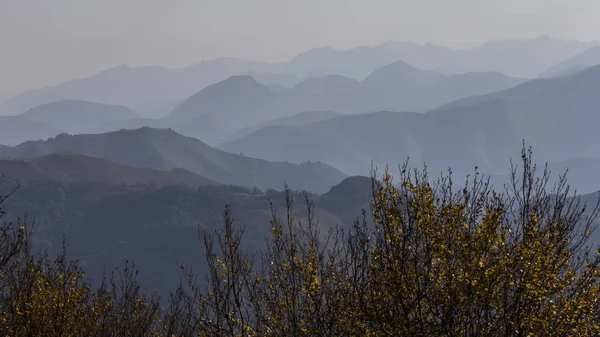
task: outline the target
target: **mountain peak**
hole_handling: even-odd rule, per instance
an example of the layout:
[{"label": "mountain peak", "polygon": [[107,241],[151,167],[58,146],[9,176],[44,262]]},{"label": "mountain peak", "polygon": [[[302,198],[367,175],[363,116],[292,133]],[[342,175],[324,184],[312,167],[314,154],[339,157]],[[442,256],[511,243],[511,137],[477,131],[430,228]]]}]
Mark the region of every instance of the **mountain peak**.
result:
[{"label": "mountain peak", "polygon": [[373,180],[371,177],[363,176],[352,176],[344,179],[338,184],[334,186],[326,193],[322,196],[329,197],[337,197],[346,198],[350,196],[363,195],[370,195],[372,190],[372,184]]},{"label": "mountain peak", "polygon": [[413,84],[419,84],[428,85],[444,77],[444,76],[436,72],[423,70],[415,67],[401,60],[386,65],[372,72],[363,82],[369,85],[381,85],[385,86],[400,85],[409,81]]},{"label": "mountain peak", "polygon": [[397,71],[395,72],[404,71],[420,71],[427,72],[424,70],[422,70],[415,67],[402,60],[398,60],[398,61],[391,63],[388,64],[376,70],[376,72],[379,71],[383,72],[384,71]]},{"label": "mountain peak", "polygon": [[186,100],[172,111],[167,117],[168,119],[191,120],[204,115],[208,115],[225,116],[223,115],[249,114],[256,111],[275,98],[276,94],[267,87],[257,82],[253,77],[245,75],[236,75],[228,78],[224,80],[209,86],[198,92]]},{"label": "mountain peak", "polygon": [[540,41],[546,41],[555,40],[548,35],[546,34],[539,36],[533,40]]}]

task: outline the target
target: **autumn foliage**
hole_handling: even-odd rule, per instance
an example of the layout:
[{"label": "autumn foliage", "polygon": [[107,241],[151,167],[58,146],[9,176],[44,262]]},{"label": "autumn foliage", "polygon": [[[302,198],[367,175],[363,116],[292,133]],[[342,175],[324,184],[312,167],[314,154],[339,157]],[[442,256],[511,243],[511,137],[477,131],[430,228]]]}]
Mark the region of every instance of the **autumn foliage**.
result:
[{"label": "autumn foliage", "polygon": [[206,276],[199,278],[183,265],[183,284],[163,306],[155,297],[142,294],[133,270],[128,264],[121,274],[110,276],[99,286],[93,286],[75,263],[67,263],[64,255],[53,261],[43,256],[32,257],[25,228],[5,224],[0,243],[1,253],[0,334],[14,336],[389,336],[587,336],[600,334],[600,261],[598,253],[588,240],[595,227],[599,204],[585,205],[569,190],[564,177],[550,187],[549,171],[536,169],[529,152],[524,151],[521,164],[513,166],[510,180],[501,188],[492,188],[479,172],[457,185],[450,173],[432,180],[425,171],[402,168],[396,182],[389,171],[374,176],[371,208],[349,228],[324,227],[313,217],[311,199],[304,200],[307,211],[297,216],[291,194],[287,194],[286,213],[280,214],[273,209],[270,232],[264,251],[252,254],[243,248],[243,229],[236,226],[230,209],[225,210],[223,227],[215,232],[202,232],[201,239],[208,265]]}]

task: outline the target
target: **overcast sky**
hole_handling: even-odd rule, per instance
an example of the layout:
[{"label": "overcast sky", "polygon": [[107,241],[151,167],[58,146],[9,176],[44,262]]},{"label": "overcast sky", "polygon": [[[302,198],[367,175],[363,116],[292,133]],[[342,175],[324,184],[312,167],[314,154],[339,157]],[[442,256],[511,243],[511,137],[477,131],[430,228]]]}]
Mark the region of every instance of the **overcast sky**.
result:
[{"label": "overcast sky", "polygon": [[322,0],[0,0],[0,96],[14,94],[19,91],[88,75],[119,64],[140,65],[157,64],[178,67],[221,56],[226,56],[269,61],[286,60],[307,49],[325,45],[345,49],[360,45],[375,45],[389,39],[428,42],[457,47],[468,47],[490,39],[531,38],[546,34],[560,39],[600,40],[600,1],[588,0]]}]

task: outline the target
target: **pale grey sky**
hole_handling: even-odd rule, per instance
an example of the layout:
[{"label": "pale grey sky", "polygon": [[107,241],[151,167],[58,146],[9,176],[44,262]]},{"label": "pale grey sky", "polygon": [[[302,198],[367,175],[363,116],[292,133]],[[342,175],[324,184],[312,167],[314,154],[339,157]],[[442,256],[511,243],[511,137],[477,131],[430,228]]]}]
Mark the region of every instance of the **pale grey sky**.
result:
[{"label": "pale grey sky", "polygon": [[0,0],[0,96],[14,94],[23,90],[85,76],[119,64],[140,65],[158,64],[175,67],[185,66],[202,60],[225,56],[270,61],[286,60],[307,49],[325,45],[343,49],[361,45],[375,45],[389,39],[427,42],[460,47],[471,46],[490,39],[531,38],[546,34],[560,39],[600,40],[600,1],[587,0],[309,0]]}]

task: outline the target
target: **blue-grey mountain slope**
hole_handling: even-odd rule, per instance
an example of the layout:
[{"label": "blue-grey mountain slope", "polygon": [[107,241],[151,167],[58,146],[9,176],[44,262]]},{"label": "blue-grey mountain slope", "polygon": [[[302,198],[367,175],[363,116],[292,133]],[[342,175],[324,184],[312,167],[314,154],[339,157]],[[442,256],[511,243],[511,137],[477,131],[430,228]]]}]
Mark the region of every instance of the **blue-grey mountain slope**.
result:
[{"label": "blue-grey mountain slope", "polygon": [[21,116],[35,122],[43,123],[70,133],[81,133],[91,131],[101,125],[113,122],[126,120],[138,117],[132,110],[124,106],[103,104],[84,101],[70,100],[66,100],[41,105],[33,108],[25,112]]},{"label": "blue-grey mountain slope", "polygon": [[523,83],[525,79],[507,77],[498,73],[471,73],[448,76],[435,72],[418,69],[402,61],[398,61],[378,69],[361,82],[347,77],[333,75],[306,79],[287,91],[277,92],[247,76],[235,76],[205,88],[185,101],[164,118],[167,125],[184,134],[198,138],[212,145],[217,144],[229,139],[242,129],[262,124],[274,119],[283,118],[307,111],[334,111],[346,114],[364,113],[384,110],[393,111],[425,111],[460,98],[506,89]]},{"label": "blue-grey mountain slope", "polygon": [[161,66],[131,67],[124,65],[108,69],[86,78],[70,80],[56,85],[28,91],[7,100],[0,112],[18,114],[39,105],[62,100],[82,100],[117,105],[124,105],[129,107],[144,116],[157,116],[158,110],[174,101],[183,99],[205,87],[234,75],[242,74],[252,71],[258,73],[268,72],[279,66],[260,62],[247,61],[230,58],[221,58],[210,61],[206,61],[184,68],[166,68]]},{"label": "blue-grey mountain slope", "polygon": [[345,174],[334,168],[324,164],[307,162],[299,164],[268,161],[225,152],[215,149],[196,139],[183,136],[169,129],[160,129],[142,128],[134,130],[124,130],[102,134],[91,134],[73,135],[63,134],[45,141],[26,142],[17,146],[0,149],[0,157],[28,158],[63,152],[70,152],[103,159],[124,165],[135,167],[161,169],[180,168],[185,169],[221,183],[242,186],[277,189],[281,190],[286,182],[293,189],[317,192],[324,192],[345,178]]},{"label": "blue-grey mountain slope", "polygon": [[551,79],[536,79],[507,90],[480,96],[462,99],[423,114],[383,112],[335,118],[298,127],[287,127],[281,126],[262,129],[221,146],[225,150],[261,158],[299,162],[308,158],[319,160],[337,167],[349,174],[367,174],[372,160],[378,166],[401,164],[409,156],[412,163],[418,165],[424,162],[436,173],[450,166],[458,173],[469,173],[476,166],[491,174],[505,173],[508,168],[507,163],[510,157],[519,156],[522,140],[533,146],[537,158],[541,161],[558,162],[578,157],[589,158],[600,158],[600,134],[595,130],[600,121],[598,110],[600,103],[600,65],[571,76]]},{"label": "blue-grey mountain slope", "polygon": [[552,66],[539,75],[541,77],[558,77],[571,75],[584,70],[590,67],[600,64],[600,45],[589,49],[580,54],[574,56],[570,58]]},{"label": "blue-grey mountain slope", "polygon": [[16,145],[29,140],[35,140],[46,139],[55,136],[65,130],[55,128],[45,123],[33,121],[21,116],[0,116],[0,145]]}]

